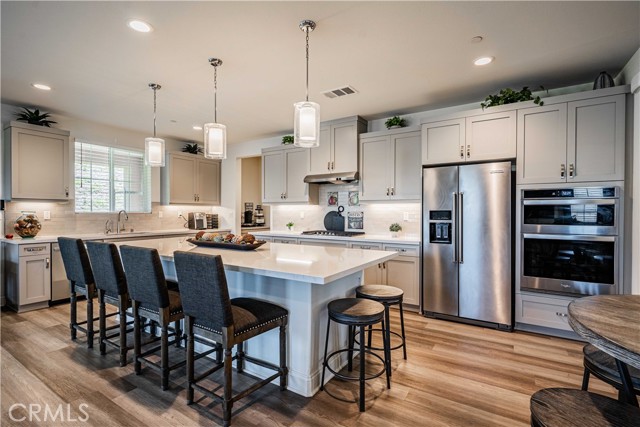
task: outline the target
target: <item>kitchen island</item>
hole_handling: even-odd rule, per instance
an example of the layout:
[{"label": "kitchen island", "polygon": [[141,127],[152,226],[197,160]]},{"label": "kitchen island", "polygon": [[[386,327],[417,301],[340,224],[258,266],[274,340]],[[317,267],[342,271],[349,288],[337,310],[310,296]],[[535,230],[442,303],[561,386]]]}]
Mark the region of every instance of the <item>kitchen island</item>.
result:
[{"label": "kitchen island", "polygon": [[[160,254],[166,276],[174,279],[176,275],[172,255],[176,250],[222,256],[231,297],[248,297],[261,299],[283,306],[289,311],[288,336],[288,363],[289,370],[288,389],[303,396],[312,396],[319,390],[327,320],[327,305],[330,300],[354,295],[354,289],[362,283],[363,269],[391,259],[397,256],[397,252],[270,243],[251,251],[212,248],[192,245],[183,238],[167,238],[163,239],[135,241],[135,246],[156,248]],[[247,354],[276,363],[278,359],[278,333],[275,329],[250,340],[246,344]],[[329,342],[329,352],[347,346],[347,328],[332,328],[333,333]],[[264,378],[272,372],[248,363],[245,370]],[[334,369],[338,369],[347,362],[345,358],[336,361]]]}]

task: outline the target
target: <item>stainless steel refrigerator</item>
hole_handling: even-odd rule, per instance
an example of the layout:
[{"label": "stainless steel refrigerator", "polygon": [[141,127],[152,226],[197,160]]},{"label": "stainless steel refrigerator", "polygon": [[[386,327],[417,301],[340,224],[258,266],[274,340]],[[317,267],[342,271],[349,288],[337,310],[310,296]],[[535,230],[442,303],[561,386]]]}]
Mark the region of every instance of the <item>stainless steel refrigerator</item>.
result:
[{"label": "stainless steel refrigerator", "polygon": [[422,283],[422,307],[424,315],[492,326],[502,329],[511,329],[513,324],[513,193],[513,175],[511,162],[470,164],[434,167],[425,167],[423,171]]}]

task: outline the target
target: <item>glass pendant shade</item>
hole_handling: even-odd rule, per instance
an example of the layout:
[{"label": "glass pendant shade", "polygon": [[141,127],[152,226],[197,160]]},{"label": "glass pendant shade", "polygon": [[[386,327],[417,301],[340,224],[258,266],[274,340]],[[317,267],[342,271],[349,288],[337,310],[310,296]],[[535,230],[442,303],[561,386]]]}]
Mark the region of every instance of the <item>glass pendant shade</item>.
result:
[{"label": "glass pendant shade", "polygon": [[212,159],[226,159],[226,125],[215,123],[206,123],[204,126],[204,157]]},{"label": "glass pendant shade", "polygon": [[320,130],[320,107],[318,103],[307,101],[294,103],[294,145],[299,147],[310,148],[317,147],[319,146]]},{"label": "glass pendant shade", "polygon": [[163,139],[154,137],[145,138],[145,164],[149,166],[156,167],[165,167],[165,142]]}]

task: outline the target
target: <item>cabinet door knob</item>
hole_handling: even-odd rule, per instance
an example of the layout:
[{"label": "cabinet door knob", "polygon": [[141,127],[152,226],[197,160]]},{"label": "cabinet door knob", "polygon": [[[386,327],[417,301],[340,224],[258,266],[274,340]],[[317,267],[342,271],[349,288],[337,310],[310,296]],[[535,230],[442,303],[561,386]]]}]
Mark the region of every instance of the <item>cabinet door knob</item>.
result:
[{"label": "cabinet door knob", "polygon": [[560,167],[560,178],[565,178],[565,164],[561,164]]},{"label": "cabinet door knob", "polygon": [[574,178],[575,172],[574,164],[572,162],[569,166],[569,178]]}]

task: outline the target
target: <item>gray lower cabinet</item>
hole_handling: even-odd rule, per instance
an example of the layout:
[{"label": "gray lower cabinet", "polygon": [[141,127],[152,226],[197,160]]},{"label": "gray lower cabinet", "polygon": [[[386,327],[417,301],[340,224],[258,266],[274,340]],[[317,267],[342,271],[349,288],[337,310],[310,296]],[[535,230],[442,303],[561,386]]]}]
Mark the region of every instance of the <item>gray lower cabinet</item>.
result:
[{"label": "gray lower cabinet", "polygon": [[19,312],[27,311],[48,306],[51,295],[51,272],[50,243],[38,243],[40,244],[5,245],[5,256],[6,294],[7,303],[10,307]]},{"label": "gray lower cabinet", "polygon": [[569,304],[574,298],[569,297],[553,296],[525,293],[516,293],[516,329],[530,329],[538,327],[568,331],[572,330],[568,323],[568,313],[567,308]]}]

